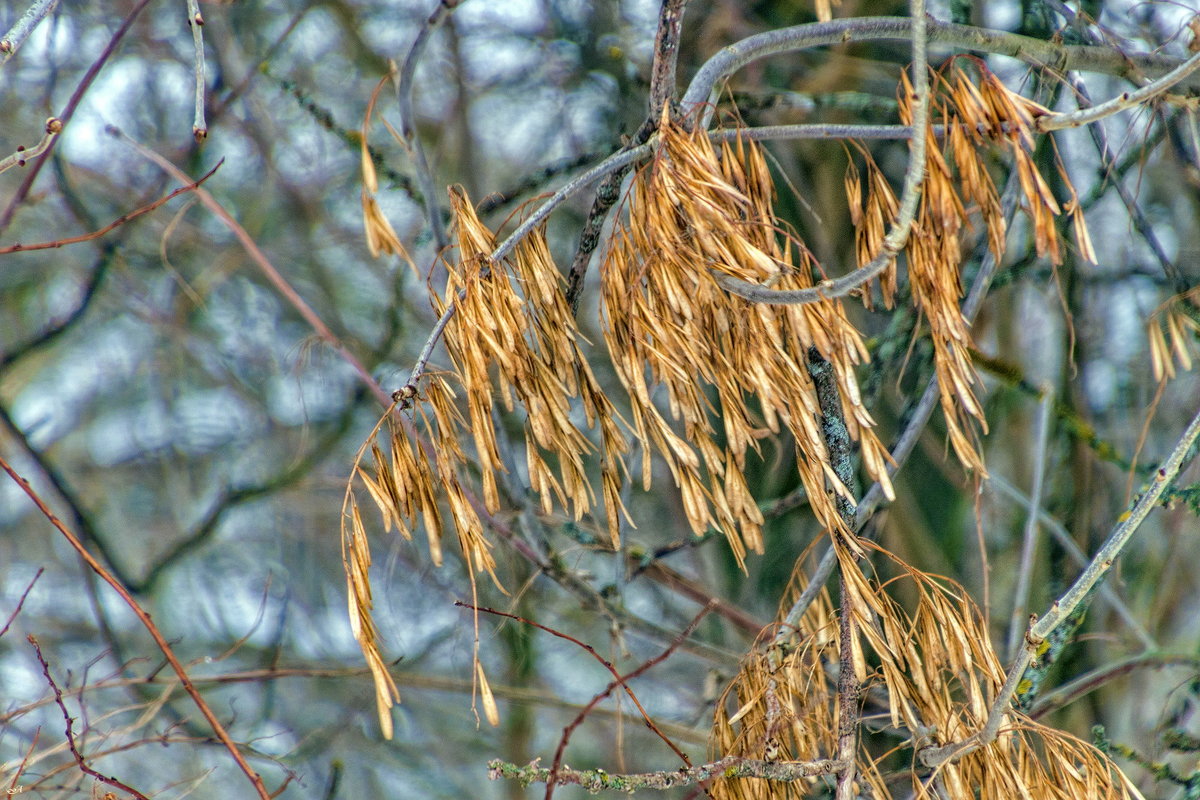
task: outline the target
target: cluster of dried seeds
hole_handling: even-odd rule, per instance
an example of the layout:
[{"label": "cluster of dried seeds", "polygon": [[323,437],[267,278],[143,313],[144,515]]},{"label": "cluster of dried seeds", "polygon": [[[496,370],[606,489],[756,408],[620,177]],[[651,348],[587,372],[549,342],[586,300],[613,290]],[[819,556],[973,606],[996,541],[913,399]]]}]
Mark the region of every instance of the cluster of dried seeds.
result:
[{"label": "cluster of dried seeds", "polygon": [[[827,529],[846,533],[831,491],[854,501],[832,468],[820,428],[821,413],[806,359],[811,347],[832,365],[850,437],[859,442],[866,473],[889,489],[885,449],[872,432],[873,420],[861,402],[854,370],[868,354],[838,299],[797,306],[753,305],[723,290],[713,275],[724,275],[785,289],[813,287],[818,268],[807,249],[786,231],[773,212],[774,187],[759,144],[747,141],[724,142],[718,151],[703,131],[691,132],[664,116],[655,160],[636,175],[628,205],[628,222],[619,226],[601,272],[605,338],[615,370],[630,396],[633,433],[643,452],[642,481],[648,490],[651,480],[650,453],[657,450],[681,491],[687,519],[697,535],[712,527],[724,532],[739,560],[747,550],[762,552],[761,515],[743,477],[747,450],[759,451],[758,440],[790,430],[796,446],[798,468],[816,516]],[[659,388],[665,392],[667,414],[656,403]]]},{"label": "cluster of dried seeds", "polygon": [[[934,76],[932,104],[946,134],[941,144],[936,140],[932,126],[926,131],[926,174],[921,202],[905,252],[912,299],[929,326],[949,441],[963,466],[983,473],[985,467],[974,442],[972,419],[985,433],[988,425],[973,388],[976,378],[970,360],[971,334],[960,309],[962,297],[961,269],[966,245],[962,235],[978,217],[983,222],[992,254],[999,260],[1004,251],[1007,228],[995,184],[986,166],[988,150],[999,145],[1007,151],[1019,178],[1024,207],[1031,220],[1037,254],[1058,265],[1063,253],[1055,219],[1064,212],[1071,217],[1081,258],[1096,260],[1078,200],[1061,164],[1055,159],[1070,201],[1061,207],[1033,160],[1036,118],[1051,112],[1011,91],[977,59],[963,56],[952,60],[949,77]],[[857,235],[859,262],[865,265],[881,250],[886,229],[896,217],[896,196],[864,148],[859,148],[867,162],[867,192],[864,204],[859,170],[851,164],[845,184]],[[894,264],[880,276],[884,305],[891,308],[896,285]],[[911,124],[911,86],[904,76],[899,97],[902,122]],[[963,68],[967,64],[975,64],[981,76],[976,84]]]},{"label": "cluster of dried seeds", "polygon": [[[891,799],[898,788],[884,777],[911,756],[911,749],[961,741],[982,728],[1005,676],[989,639],[983,618],[960,586],[934,579],[881,551],[882,561],[892,565],[900,577],[883,583],[865,576],[849,554],[843,551],[844,590],[851,594],[856,626],[863,637],[854,650],[853,665],[863,682],[864,712],[890,724],[867,726],[881,732],[862,737],[856,761],[860,795]],[[823,593],[798,623],[793,645],[781,656],[771,657],[780,645],[753,649],[718,707],[710,747],[714,754],[736,754],[760,759],[771,746],[778,746],[781,760],[815,761],[835,751],[839,699],[834,688],[838,663],[837,624],[828,595]],[[1009,713],[994,743],[936,768],[947,796],[958,798],[1126,798],[1139,796],[1123,775],[1095,748],[1069,735],[1040,724],[1014,711]],[[763,780],[723,780],[710,789],[715,800],[755,800],[816,794],[812,787],[786,786]],[[913,783],[899,794],[930,792],[917,770],[911,770]],[[915,610],[910,614],[893,597],[915,594]],[[803,587],[800,574],[787,601],[793,601]],[[778,618],[783,619],[791,602],[785,602]]]}]

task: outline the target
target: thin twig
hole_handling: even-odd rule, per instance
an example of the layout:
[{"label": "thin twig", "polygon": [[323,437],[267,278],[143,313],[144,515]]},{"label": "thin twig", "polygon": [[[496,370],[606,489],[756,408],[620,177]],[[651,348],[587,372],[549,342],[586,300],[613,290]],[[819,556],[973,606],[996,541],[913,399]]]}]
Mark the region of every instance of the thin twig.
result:
[{"label": "thin twig", "polygon": [[0,66],[6,64],[13,56],[36,27],[58,5],[58,0],[36,0],[18,20],[0,41]]},{"label": "thin twig", "polygon": [[1075,583],[1051,607],[1045,615],[1032,624],[1025,635],[1024,645],[1007,674],[1005,682],[989,710],[988,718],[984,728],[963,740],[924,750],[918,755],[924,765],[934,768],[986,746],[994,741],[1023,675],[1034,659],[1039,646],[1054,629],[1065,620],[1083,599],[1106,574],[1179,471],[1200,434],[1200,411],[1193,418],[1167,458],[1155,473],[1152,483],[1113,531]]},{"label": "thin twig", "polygon": [[62,131],[62,122],[54,117],[46,119],[43,136],[36,145],[31,148],[27,148],[23,145],[18,146],[15,152],[0,160],[0,173],[12,168],[25,166],[29,159],[37,157],[48,150],[55,138]]},{"label": "thin twig", "polygon": [[[699,104],[712,104],[718,83],[740,68],[758,59],[814,47],[877,40],[909,41],[912,37],[913,19],[908,17],[871,17],[846,19],[776,29],[745,38],[721,49],[697,71],[682,100],[682,111],[687,116]],[[1010,56],[1035,66],[1054,64],[1064,70],[1094,71],[1136,80],[1145,75],[1162,76],[1179,67],[1179,59],[1150,54],[1128,55],[1112,47],[1062,44],[1006,32],[927,19],[928,42],[975,51]]]},{"label": "thin twig", "polygon": [[[611,682],[588,703],[564,729],[552,763],[550,776],[547,780],[546,800],[551,800],[556,783],[555,776],[562,764],[562,759],[571,735],[600,702],[611,695],[617,685],[627,689],[628,681],[638,677],[653,667],[669,658],[681,644],[693,633],[705,616],[715,608],[716,602],[712,601],[703,608],[674,640],[658,655],[646,661],[642,665]],[[691,767],[691,762],[681,751],[676,750],[686,766]]]},{"label": "thin twig", "polygon": [[[115,32],[102,52],[89,68],[72,95],[62,113],[57,116],[64,128],[71,120],[79,104],[98,74],[140,14],[152,0],[139,0]],[[0,231],[7,229],[17,208],[26,198],[42,167],[46,162],[58,139],[52,139],[27,174],[0,217]]]},{"label": "thin twig", "polygon": [[188,23],[192,33],[194,49],[193,67],[195,87],[194,92],[194,115],[192,133],[197,144],[207,139],[208,129],[205,116],[206,72],[203,33],[204,19],[199,7],[198,0],[187,0],[188,14]]},{"label": "thin twig", "polygon": [[44,572],[44,567],[39,567],[34,576],[21,595],[13,611],[7,619],[5,624],[0,630],[0,639],[5,635],[20,612],[26,599],[31,591],[33,587]]},{"label": "thin twig", "polygon": [[397,89],[397,98],[401,119],[401,133],[411,152],[418,181],[422,191],[426,214],[437,251],[442,252],[449,244],[437,197],[433,175],[429,165],[417,130],[413,100],[415,71],[419,60],[434,31],[458,4],[459,0],[439,0],[438,5],[425,21],[418,33],[403,64]]},{"label": "thin twig", "polygon": [[[1140,622],[1129,607],[1108,583],[1102,583],[1099,588],[1099,592],[1125,624],[1137,636],[1143,647],[1149,650],[1155,650],[1159,647],[1157,642]],[[1085,568],[1090,561],[1062,523],[1043,508],[1038,508],[1038,514],[1041,522],[1054,538],[1057,543],[1080,568]],[[1029,498],[1016,487],[999,475],[993,473],[989,475],[988,484],[1021,505],[1029,507]]]},{"label": "thin twig", "polygon": [[1035,447],[1032,457],[1033,478],[1027,505],[1027,513],[1012,610],[1007,651],[1009,659],[1015,657],[1028,621],[1026,617],[1037,539],[1037,533],[1046,465],[1045,461],[1050,428],[1049,419],[1053,403],[1053,388],[1047,384],[1042,386],[1034,432]]},{"label": "thin twig", "polygon": [[1043,132],[1077,127],[1095,122],[1153,99],[1179,83],[1200,68],[1200,51],[1184,62],[1161,77],[1132,92],[1125,92],[1103,103],[1071,112],[1046,115],[1036,118],[1034,124],[1035,130]]},{"label": "thin twig", "polygon": [[[686,764],[691,764],[686,755],[666,736],[657,727],[635,694],[616,669],[614,665],[602,656],[590,645],[576,638],[529,619],[509,613],[456,600],[456,606],[507,618],[535,627],[557,637],[575,644],[590,654],[606,668],[629,697],[642,716],[647,727],[658,735]],[[676,637],[681,642],[688,637]]]},{"label": "thin twig", "polygon": [[149,615],[119,582],[96,559],[79,540],[52,512],[27,481],[14,470],[4,458],[0,455],[0,466],[33,502],[50,523],[65,537],[70,545],[96,574],[108,583],[134,613],[151,636],[178,676],[182,685],[221,742],[253,785],[262,800],[270,800],[270,796],[260,776],[250,767],[225,728],[191,681],[189,676],[168,642]]},{"label": "thin twig", "polygon": [[223,158],[211,170],[194,182],[179,188],[156,200],[118,218],[111,223],[91,233],[52,241],[28,245],[16,244],[0,248],[0,255],[12,253],[51,249],[84,242],[98,238],[119,227],[141,216],[151,212],[178,196],[196,189],[215,173],[225,163]]},{"label": "thin twig", "polygon": [[140,800],[150,800],[143,793],[114,777],[104,775],[89,766],[78,749],[75,739],[73,728],[74,721],[65,705],[61,691],[51,675],[49,665],[42,652],[36,637],[31,634],[26,637],[35,651],[36,657],[40,664],[45,678],[54,693],[56,701],[62,713],[66,723],[65,730],[66,742],[79,769],[86,774],[105,784],[129,793]]},{"label": "thin twig", "polygon": [[[576,784],[593,792],[608,789],[630,792],[639,789],[664,789],[695,784],[716,778],[758,778],[778,782],[791,782],[834,773],[843,766],[839,760],[823,760],[796,762],[773,762],[743,758],[738,756],[727,756],[716,761],[684,769],[634,774],[614,774],[599,770],[582,770],[562,769],[553,777],[559,784]],[[488,762],[489,776],[492,780],[513,779],[524,784],[544,782],[550,778],[551,769],[539,767],[535,763],[524,767],[497,760]]]},{"label": "thin twig", "polygon": [[879,252],[865,265],[839,278],[823,281],[818,287],[796,290],[777,290],[725,275],[713,274],[723,288],[746,299],[773,304],[799,304],[816,302],[849,294],[876,277],[892,264],[896,256],[906,245],[918,210],[922,186],[924,181],[930,97],[927,60],[927,38],[928,20],[924,12],[925,0],[914,0],[910,3],[912,46],[912,131],[909,160],[896,219],[881,244]]}]

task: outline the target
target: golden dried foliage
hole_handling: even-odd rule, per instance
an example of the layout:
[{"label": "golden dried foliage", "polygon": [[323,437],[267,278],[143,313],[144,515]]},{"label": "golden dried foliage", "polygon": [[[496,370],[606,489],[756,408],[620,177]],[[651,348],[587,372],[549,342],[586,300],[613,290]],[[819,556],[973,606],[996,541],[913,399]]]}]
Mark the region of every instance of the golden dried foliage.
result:
[{"label": "golden dried foliage", "polygon": [[[607,530],[617,548],[629,435],[642,448],[641,487],[651,489],[657,453],[679,490],[687,522],[697,535],[714,527],[726,536],[739,563],[748,551],[763,551],[762,516],[745,478],[747,452],[759,453],[761,439],[790,433],[801,478],[818,522],[834,533],[858,631],[850,658],[867,695],[891,722],[923,743],[958,741],[981,729],[1004,676],[978,613],[962,592],[896,561],[896,570],[917,600],[911,614],[892,598],[895,589],[867,578],[854,562],[860,552],[836,499],[854,500],[833,469],[821,427],[824,418],[808,365],[818,355],[830,365],[848,436],[859,445],[864,471],[892,497],[885,450],[862,403],[854,371],[869,355],[840,298],[799,305],[752,303],[721,289],[719,275],[780,289],[819,288],[826,277],[808,249],[774,214],[774,185],[759,145],[739,138],[716,146],[703,131],[692,131],[663,113],[654,159],[636,174],[600,274],[603,333],[615,374],[630,398],[627,424],[592,374],[542,227],[525,237],[506,260],[494,260],[495,239],[460,188],[450,192],[458,243],[443,293],[432,298],[439,313],[454,308],[443,335],[461,397],[442,374],[427,374],[411,410],[387,412],[387,448],[369,440],[370,464],[355,471],[385,523],[407,539],[422,525],[434,564],[441,564],[443,528],[451,523],[472,577],[484,571],[501,587],[487,531],[502,505],[507,479],[502,412],[524,412],[525,475],[545,516],[558,509],[578,520],[598,509],[589,471],[598,462]],[[1033,162],[1034,120],[1047,110],[1010,92],[986,69],[974,84],[955,60],[950,77],[936,79],[933,101],[948,134],[940,144],[929,128],[925,187],[905,256],[913,300],[929,327],[951,445],[964,467],[984,471],[974,443],[974,425],[987,432],[969,357],[970,331],[960,310],[964,231],[981,221],[997,259],[1003,251],[1007,226],[984,151],[1000,145],[1014,161],[1039,254],[1057,263],[1063,257],[1055,217],[1072,215],[1079,252],[1090,258],[1091,246],[1073,188],[1066,204],[1058,204]],[[836,752],[838,629],[835,611],[824,594],[807,612],[791,642],[753,650],[718,711],[712,739],[717,753],[815,760]],[[1095,749],[1013,715],[995,744],[941,767],[939,778],[950,796],[1008,797],[1119,797],[1128,794],[1123,779]],[[343,534],[352,624],[375,678],[381,722],[390,735],[390,707],[399,695],[387,674],[371,619],[370,556],[359,508],[348,489]],[[899,211],[896,196],[864,147],[865,175],[852,164],[845,178],[861,264],[873,259]],[[1195,318],[1168,314],[1155,342],[1156,370],[1190,362],[1182,332]],[[895,757],[864,740],[859,749],[858,779],[880,797],[892,796],[882,770]],[[762,799],[805,789],[752,780],[719,782],[713,796]],[[895,261],[878,278],[884,306],[892,308],[898,291]],[[485,715],[494,720],[495,701],[476,662]],[[911,119],[911,87],[905,81],[900,90],[902,117]],[[364,186],[374,189],[374,173],[364,155]],[[870,286],[858,292],[869,305]]]},{"label": "golden dried foliage", "polygon": [[[942,143],[936,140],[932,126],[927,130],[926,176],[921,203],[905,253],[913,301],[927,322],[934,349],[936,373],[942,390],[940,399],[951,446],[964,467],[986,471],[974,443],[972,420],[986,434],[987,422],[973,388],[976,378],[970,359],[971,334],[960,309],[963,292],[961,272],[966,244],[961,233],[979,219],[986,228],[989,248],[998,260],[1004,253],[1007,228],[996,186],[986,166],[987,151],[997,145],[1008,151],[1018,175],[1025,208],[1030,217],[1037,253],[1057,266],[1063,257],[1055,218],[1066,212],[1071,218],[1080,255],[1087,260],[1096,260],[1078,199],[1056,153],[1055,162],[1071,200],[1061,207],[1034,163],[1035,121],[1049,110],[1011,91],[976,58],[960,57],[953,60],[949,77],[935,76],[931,103],[946,133]],[[857,234],[859,263],[867,264],[881,249],[886,229],[897,215],[896,197],[865,149],[858,147],[867,163],[866,201],[858,168],[852,162],[846,177],[847,194]],[[913,91],[903,75],[899,95],[902,122],[911,124]],[[884,305],[890,308],[895,292],[895,264],[880,279]],[[965,63],[975,64],[981,75],[977,85],[963,69]],[[870,292],[862,293],[869,305]]]},{"label": "golden dried foliage", "polygon": [[343,516],[348,516],[349,531],[343,521],[343,565],[347,580],[349,615],[353,635],[359,643],[371,673],[376,691],[377,711],[383,736],[390,739],[393,731],[390,708],[400,700],[398,688],[388,672],[379,647],[378,632],[372,617],[373,601],[369,577],[371,559],[368,539],[357,504],[349,493]]},{"label": "golden dried foliage", "polygon": [[1153,374],[1156,380],[1161,382],[1175,377],[1175,367],[1176,361],[1182,370],[1188,371],[1192,368],[1193,354],[1197,347],[1196,338],[1200,333],[1200,286],[1174,296],[1158,307],[1149,319],[1147,326]]},{"label": "golden dried foliage", "polygon": [[393,76],[389,75],[380,80],[373,91],[365,113],[360,133],[360,167],[362,178],[361,202],[363,214],[364,232],[368,249],[373,257],[378,257],[382,254],[397,254],[416,272],[417,268],[402,244],[391,223],[383,213],[376,198],[378,191],[377,173],[369,146],[369,128],[375,104],[382,87]]},{"label": "golden dried foliage", "polygon": [[[1005,677],[981,616],[960,586],[925,574],[880,551],[899,576],[883,584],[864,575],[850,552],[838,547],[844,591],[848,591],[860,640],[855,642],[853,665],[862,681],[865,710],[891,724],[861,738],[857,760],[859,780],[869,785],[875,798],[892,798],[897,784],[885,771],[910,772],[913,782],[900,795],[930,793],[915,770],[911,770],[912,748],[962,741],[981,729]],[[800,621],[790,642],[757,647],[748,657],[717,710],[711,741],[712,752],[762,758],[766,749],[777,746],[782,760],[824,759],[836,749],[837,726],[838,623],[827,594],[822,593]],[[1043,725],[1010,711],[994,743],[939,767],[935,774],[944,792],[927,794],[965,800],[980,798],[1126,798],[1138,795],[1118,769],[1094,747]],[[808,785],[752,780],[717,781],[712,790],[716,800],[751,800],[809,796],[819,779],[810,779]],[[900,593],[915,597],[911,613],[893,598]],[[802,576],[796,576],[791,600],[800,594]]]},{"label": "golden dried foliage", "polygon": [[[624,471],[623,457],[626,445],[618,414],[597,383],[580,348],[575,322],[563,295],[561,274],[553,264],[542,228],[523,239],[510,260],[502,264],[489,258],[496,245],[491,232],[480,222],[461,190],[453,189],[450,196],[457,223],[460,262],[449,266],[449,279],[439,311],[453,298],[458,309],[446,327],[445,342],[466,394],[467,416],[481,478],[484,507],[493,514],[500,506],[495,473],[505,471],[498,451],[492,404],[497,394],[506,411],[513,412],[516,398],[526,415],[525,437],[529,484],[540,497],[543,512],[549,514],[556,502],[579,520],[596,504],[583,459],[597,448],[571,420],[571,400],[580,399],[588,427],[599,427],[603,493],[612,545],[618,546],[619,493]],[[546,456],[557,462],[557,470],[551,469]]]},{"label": "golden dried foliage", "polygon": [[[860,443],[866,471],[890,489],[885,468],[886,452],[872,431],[873,420],[861,402],[854,369],[868,354],[839,299],[798,306],[751,304],[721,289],[713,272],[783,289],[812,287],[817,266],[802,243],[787,234],[773,212],[773,184],[759,144],[747,141],[726,142],[717,149],[703,132],[691,132],[664,116],[657,155],[635,178],[628,203],[628,222],[617,227],[601,273],[605,337],[613,364],[631,399],[633,434],[643,450],[642,487],[652,485],[651,450],[659,452],[682,494],[687,520],[698,535],[712,526],[724,533],[740,561],[747,549],[762,552],[761,515],[747,488],[743,472],[747,450],[759,451],[758,440],[786,429],[794,435],[800,474],[818,518],[829,530],[845,530],[826,485],[852,501],[830,465],[820,428],[820,412],[815,389],[806,367],[806,352],[814,347],[833,367],[850,436]],[[669,418],[661,412],[654,398],[658,388],[665,389]]]},{"label": "golden dried foliage", "polygon": [[[763,644],[751,650],[737,675],[718,703],[709,746],[713,756],[738,755],[750,758],[765,758],[768,753],[781,761],[821,759],[836,751],[837,725],[836,692],[828,674],[838,661],[838,632],[835,612],[827,591],[823,590],[811,605],[787,644]],[[797,786],[759,779],[718,780],[709,790],[714,800],[762,800],[768,798],[805,796],[820,779],[813,778]],[[805,586],[805,574],[796,570],[777,617],[782,620]]]}]

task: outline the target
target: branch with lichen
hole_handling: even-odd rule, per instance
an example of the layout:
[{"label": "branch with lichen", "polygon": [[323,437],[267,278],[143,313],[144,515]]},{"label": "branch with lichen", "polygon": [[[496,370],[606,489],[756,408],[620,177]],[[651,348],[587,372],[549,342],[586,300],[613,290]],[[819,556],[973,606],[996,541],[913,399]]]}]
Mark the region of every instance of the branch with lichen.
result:
[{"label": "branch with lichen", "polygon": [[1005,682],[989,711],[987,723],[976,733],[959,741],[921,751],[919,755],[922,764],[934,768],[980,749],[995,740],[1026,670],[1034,660],[1041,644],[1068,617],[1112,567],[1120,554],[1182,468],[1200,433],[1200,411],[1194,417],[1167,458],[1155,473],[1153,481],[1130,511],[1126,513],[1085,570],[1063,596],[1056,600],[1045,615],[1031,622],[1019,654],[1007,674]]},{"label": "branch with lichen", "polygon": [[[554,775],[555,783],[578,785],[592,792],[608,789],[629,792],[641,789],[662,790],[695,784],[717,778],[758,778],[781,782],[791,782],[834,773],[843,767],[842,761],[829,759],[810,761],[788,762],[774,762],[731,756],[727,756],[716,761],[692,767],[654,772],[625,774],[609,773],[601,769],[581,770],[560,767]],[[493,780],[506,779],[516,780],[523,786],[545,782],[550,778],[551,770],[533,763],[521,766],[498,760],[488,762],[489,778]]]}]

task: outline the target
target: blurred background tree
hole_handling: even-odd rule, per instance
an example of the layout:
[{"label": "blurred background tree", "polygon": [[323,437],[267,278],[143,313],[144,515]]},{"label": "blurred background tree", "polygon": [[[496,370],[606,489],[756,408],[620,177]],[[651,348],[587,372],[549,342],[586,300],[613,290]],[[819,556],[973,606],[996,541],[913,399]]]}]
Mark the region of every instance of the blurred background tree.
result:
[{"label": "blurred background tree", "polygon": [[[491,228],[635,137],[646,115],[659,7],[655,2],[204,2],[33,3],[46,14],[0,69],[0,156],[35,147],[50,116],[66,123],[52,147],[0,176],[0,453],[153,616],[215,711],[269,787],[319,797],[525,797],[543,789],[487,780],[486,760],[551,759],[565,726],[612,677],[581,648],[510,619],[480,618],[480,653],[501,712],[494,729],[475,714],[472,616],[453,602],[473,598],[457,553],[435,569],[421,546],[371,528],[379,642],[402,694],[391,742],[380,738],[371,679],[348,625],[339,533],[343,487],[388,393],[401,388],[436,319],[424,283],[445,281],[424,203],[450,219],[446,185],[462,184]],[[1068,248],[1059,267],[1037,256],[1034,233],[1021,215],[973,331],[989,434],[980,440],[989,480],[950,459],[939,414],[896,479],[896,499],[872,523],[872,535],[912,565],[960,581],[980,605],[1002,656],[1018,646],[1023,614],[1042,611],[1079,571],[1066,542],[1093,553],[1195,411],[1198,380],[1182,369],[1195,346],[1200,160],[1194,79],[1159,100],[1094,125],[1044,136],[1034,157],[1060,193],[1053,157],[1061,157],[1087,216],[1099,264]],[[670,481],[624,496],[634,522],[613,553],[601,524],[543,517],[534,532],[519,507],[499,518],[517,532],[494,552],[508,597],[481,581],[479,601],[570,634],[627,671],[668,647],[710,598],[717,606],[669,659],[636,680],[636,692],[664,733],[697,762],[704,760],[715,703],[759,631],[773,620],[797,561],[823,533],[805,501],[789,441],[765,441],[746,478],[765,515],[765,552],[739,565],[720,535],[693,536]],[[57,798],[97,791],[65,748],[62,714],[26,634],[37,636],[90,766],[154,796],[249,796],[250,789],[128,608],[86,567],[11,480],[0,491],[0,745],[0,783]],[[1186,753],[1196,749],[1200,629],[1195,552],[1200,495],[1194,468],[1169,495],[1174,511],[1153,515],[1028,706],[1045,720],[1086,738],[1101,724],[1119,762],[1149,796],[1199,796]],[[749,125],[898,122],[897,78],[911,57],[907,41],[854,42],[754,61],[724,86],[717,113]],[[1187,4],[1028,1],[931,4],[931,17],[1181,63],[1196,47],[1197,18]],[[842,141],[788,139],[767,143],[778,212],[831,276],[857,268],[854,226],[844,193],[847,151]],[[902,431],[932,371],[932,344],[918,314],[877,308],[855,313],[872,355],[859,377],[885,446]],[[808,2],[688,2],[677,56],[681,87],[712,53],[751,34],[816,20]],[[361,127],[371,92],[422,35],[429,39],[416,65],[411,120],[388,82],[375,113],[402,134],[407,120],[427,159],[375,121],[368,131],[379,204],[419,274],[398,255],[372,258],[362,231]],[[566,761],[613,771],[666,770],[679,762],[624,703],[605,702],[572,738]],[[987,64],[1013,90],[1068,111],[1086,91],[1097,103],[1130,87],[1125,79],[989,54]],[[121,218],[181,187],[145,151],[165,157],[204,186],[279,272],[274,279],[191,191],[130,221]],[[551,252],[566,273],[595,193],[590,189],[559,208],[548,223]],[[906,142],[870,141],[868,150],[898,191],[906,166]],[[578,325],[591,342],[603,341],[593,269],[583,292]],[[193,113],[195,14],[203,15],[204,119]],[[906,14],[905,3],[843,0],[837,18]],[[1042,538],[1025,546],[1030,488],[1039,486]],[[610,367],[593,365],[604,391],[623,396]],[[0,15],[6,31],[27,11],[11,4]],[[960,50],[933,45],[932,67]],[[969,282],[983,248],[962,266]],[[28,245],[86,237],[48,250]]]}]

